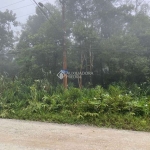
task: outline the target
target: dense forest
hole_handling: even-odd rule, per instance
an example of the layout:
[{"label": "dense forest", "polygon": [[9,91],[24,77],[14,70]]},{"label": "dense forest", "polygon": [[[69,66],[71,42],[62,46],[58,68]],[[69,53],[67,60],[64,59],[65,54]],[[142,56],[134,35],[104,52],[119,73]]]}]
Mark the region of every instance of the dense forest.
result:
[{"label": "dense forest", "polygon": [[[149,130],[150,121],[149,117],[150,113],[150,15],[148,2],[137,0],[71,0],[57,1],[55,6],[48,3],[43,6],[37,6],[35,15],[30,15],[25,25],[23,25],[19,35],[16,35],[13,31],[14,27],[20,25],[15,15],[10,9],[0,13],[0,96],[0,117],[31,119],[37,120],[41,117],[34,115],[34,113],[42,116],[47,121],[46,111],[52,111],[53,117],[50,121],[70,122],[63,118],[54,116],[58,113],[63,116],[72,115],[73,120],[76,122],[92,123],[98,125],[112,125],[116,119],[115,127],[140,130]],[[63,44],[65,38],[65,46],[67,53],[67,70],[71,72],[93,72],[93,75],[83,77],[74,79],[68,78],[68,91],[58,86],[63,83],[57,76],[58,72],[63,69]],[[64,11],[65,18],[62,18],[62,2],[65,4]],[[137,122],[141,120],[140,116],[144,118],[138,127]],[[17,108],[25,108],[23,113]],[[106,114],[100,120],[101,114]],[[119,119],[114,115],[119,113]],[[119,124],[120,120],[125,123]],[[126,117],[123,121],[122,115]],[[125,125],[131,123],[131,126]],[[51,105],[51,109],[47,108]],[[30,118],[32,113],[33,118]],[[104,123],[99,123],[99,120]]]},{"label": "dense forest", "polygon": [[[149,42],[150,36],[150,28],[149,5],[145,3],[125,3],[115,0],[105,1],[107,0],[65,0],[65,20],[67,60],[68,66],[68,71],[92,71],[93,73],[92,77],[83,76],[83,85],[86,86],[89,82],[92,86],[99,85],[106,86],[114,82],[124,81],[130,83],[138,83],[149,82],[150,68],[149,62],[150,48]],[[0,73],[2,74],[7,73],[8,76],[13,78],[15,76],[22,78],[42,79],[47,78],[52,84],[56,85],[59,81],[57,74],[62,68],[62,53],[63,35],[61,9],[61,5],[59,2],[57,7],[47,3],[44,8],[40,8],[45,12],[44,16],[41,11],[37,6],[36,14],[29,17],[26,24],[23,27],[21,31],[21,35],[17,38],[13,36],[13,31],[9,30],[12,25],[17,25],[15,22],[15,16],[12,11],[1,12],[1,39],[0,43],[1,47],[0,56],[1,57],[0,64]],[[78,83],[75,79],[68,82]]]}]

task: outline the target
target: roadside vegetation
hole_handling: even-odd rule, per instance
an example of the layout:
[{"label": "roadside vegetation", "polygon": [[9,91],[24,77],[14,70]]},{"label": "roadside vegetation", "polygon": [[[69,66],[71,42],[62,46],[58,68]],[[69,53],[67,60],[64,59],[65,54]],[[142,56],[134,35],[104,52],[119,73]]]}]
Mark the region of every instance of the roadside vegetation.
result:
[{"label": "roadside vegetation", "polygon": [[150,131],[150,87],[144,83],[140,85],[134,84],[129,86],[124,83],[117,84],[113,84],[109,86],[105,89],[100,86],[96,86],[95,88],[85,88],[81,89],[70,87],[66,90],[62,87],[58,85],[56,88],[52,87],[47,80],[36,80],[32,83],[31,80],[21,80],[15,79],[15,81],[11,81],[11,80],[1,75],[0,82],[0,118],[9,118],[31,120],[41,121],[62,123],[77,124],[83,124],[94,125],[102,127],[109,127],[114,128],[134,130],[145,131]]}]

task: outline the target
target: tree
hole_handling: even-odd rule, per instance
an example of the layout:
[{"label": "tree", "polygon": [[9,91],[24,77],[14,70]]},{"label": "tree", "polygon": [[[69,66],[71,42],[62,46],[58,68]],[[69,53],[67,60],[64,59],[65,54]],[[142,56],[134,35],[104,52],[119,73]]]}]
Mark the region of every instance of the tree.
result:
[{"label": "tree", "polygon": [[[132,83],[136,82],[137,83],[146,82],[147,80],[147,76],[150,69],[149,66],[149,60],[145,56],[144,52],[145,54],[146,47],[142,46],[139,40],[136,36],[129,34],[127,35],[118,35],[114,36],[109,39],[105,39],[101,41],[100,46],[101,44],[101,53],[97,54],[95,57],[94,66],[95,71],[99,73],[101,78],[101,84],[107,85],[111,83],[112,82],[124,81],[125,82]],[[109,68],[109,71],[105,70],[105,68]]]},{"label": "tree", "polygon": [[[23,31],[19,42],[17,46],[17,50],[19,53],[17,61],[21,66],[22,70],[21,72],[22,76],[26,77],[30,77],[34,79],[38,79],[47,78],[53,82],[54,84],[54,79],[55,81],[57,77],[56,75],[58,71],[60,71],[62,59],[62,54],[61,49],[63,33],[61,26],[62,26],[61,15],[60,11],[53,6],[49,4],[46,4],[47,9],[42,11],[45,11],[48,17],[48,21],[38,9],[36,11],[36,15],[32,16],[30,16],[25,27]],[[46,10],[48,9],[49,11]]]},{"label": "tree", "polygon": [[17,70],[16,66],[14,62],[14,57],[12,55],[6,54],[15,47],[14,46],[15,41],[13,32],[12,27],[15,26],[13,27],[17,26],[16,18],[14,13],[11,11],[7,10],[4,12],[0,12],[0,48],[0,74],[4,74],[2,73],[7,72],[8,76],[9,74],[10,76],[16,74],[13,72]]},{"label": "tree", "polygon": [[[133,5],[128,5],[115,0],[108,1],[102,0],[65,0],[66,20],[65,18],[66,32],[66,43],[67,53],[68,71],[94,71],[94,76],[79,78],[79,86],[85,85],[89,82],[94,85],[99,84],[106,86],[113,82],[124,81],[131,83],[137,82],[138,83],[145,82],[150,74],[149,57],[149,22],[149,18],[145,11],[141,11],[136,14],[133,13],[134,9]],[[48,78],[53,84],[58,82],[56,75],[62,68],[62,42],[63,36],[61,10],[60,12],[59,7],[55,7],[49,4],[46,4],[47,9],[43,8],[45,15],[50,19],[46,20],[39,10],[36,11],[36,15],[30,16],[21,36],[17,49],[18,53],[18,62],[21,64],[22,72],[23,77],[29,77],[33,79],[39,79]],[[49,71],[52,73],[46,76]]]},{"label": "tree", "polygon": [[[76,52],[76,59],[78,63],[78,64],[75,65],[78,66],[78,71],[92,71],[96,72],[99,67],[101,71],[101,75],[98,75],[101,79],[100,83],[102,83],[102,71],[104,67],[102,64],[104,64],[102,57],[105,55],[102,55],[103,52],[103,50],[105,54],[105,49],[101,49],[101,45],[99,43],[104,39],[108,39],[115,35],[125,32],[126,28],[126,26],[130,21],[132,17],[132,11],[133,7],[124,5],[120,5],[119,7],[116,7],[115,4],[116,1],[113,0],[109,1],[101,0],[103,1],[93,0],[74,0],[76,1],[70,0],[66,1],[66,11],[67,17],[70,22],[74,22],[72,24],[72,35],[74,43],[73,42],[74,47],[79,47],[74,50],[71,51]],[[84,83],[85,83],[92,80],[86,77],[85,77]],[[101,55],[103,56],[97,59],[97,58],[100,54]],[[99,64],[99,66],[96,65]]]},{"label": "tree", "polygon": [[12,26],[10,25],[12,25],[16,26],[17,24],[18,23],[14,20],[16,19],[15,14],[12,13],[14,12],[6,10],[5,12],[0,12],[0,19],[1,17],[0,22],[0,47],[1,47],[0,51],[4,51],[9,49],[12,48],[13,48],[14,37],[13,32],[11,28]]}]

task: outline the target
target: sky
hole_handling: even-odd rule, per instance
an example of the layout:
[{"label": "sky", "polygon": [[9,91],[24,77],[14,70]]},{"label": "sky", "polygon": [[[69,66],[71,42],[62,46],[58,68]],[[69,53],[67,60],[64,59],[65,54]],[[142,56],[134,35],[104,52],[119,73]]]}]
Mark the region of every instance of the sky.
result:
[{"label": "sky", "polygon": [[[1,10],[2,12],[6,10],[6,9],[11,10],[15,13],[16,13],[17,21],[22,22],[20,23],[25,23],[29,15],[33,15],[35,12],[35,8],[36,6],[34,2],[32,1],[34,0],[1,0],[0,8],[0,12]],[[38,4],[38,2],[42,2],[44,5],[44,3],[48,3],[55,4],[54,2],[56,1],[54,0],[35,0]]]},{"label": "sky", "polygon": [[[1,10],[2,12],[6,10],[6,9],[11,10],[15,13],[16,13],[16,14],[17,19],[15,19],[21,23],[26,23],[26,21],[29,16],[30,15],[34,15],[35,13],[35,9],[36,5],[33,0],[1,0],[0,8],[0,12]],[[43,4],[48,3],[55,4],[55,0],[35,0],[38,4],[38,2],[42,2]],[[145,2],[150,2],[150,0],[139,0],[140,3],[140,1]],[[19,28],[21,27],[17,27],[17,28],[14,29],[16,30],[20,30]],[[131,0],[127,0],[127,1],[131,1]],[[133,1],[137,1],[135,0],[133,0]]]},{"label": "sky", "polygon": [[[17,22],[18,21],[22,23],[25,23],[29,15],[33,15],[35,12],[35,8],[36,6],[34,2],[32,1],[34,0],[1,0],[0,9],[0,11],[5,11],[6,9],[13,10],[14,13],[16,13],[17,18]],[[55,0],[35,0],[38,4],[38,2],[42,2],[43,4],[48,2],[54,4]],[[145,2],[149,2],[150,0],[139,0],[140,3],[140,1]],[[131,1],[131,0],[127,0],[127,1]],[[133,1],[137,1],[135,0],[133,0]]]}]

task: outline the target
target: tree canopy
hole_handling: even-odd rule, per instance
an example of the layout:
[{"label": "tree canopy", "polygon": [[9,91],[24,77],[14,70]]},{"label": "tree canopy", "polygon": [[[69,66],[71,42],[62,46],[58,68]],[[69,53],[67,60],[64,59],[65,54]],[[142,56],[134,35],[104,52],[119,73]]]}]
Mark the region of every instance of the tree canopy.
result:
[{"label": "tree canopy", "polygon": [[17,26],[16,16],[12,11],[6,10],[5,12],[1,12],[0,10],[0,73],[4,73],[4,72],[8,74],[10,73],[15,74],[16,68],[16,63],[12,60],[14,60],[14,57],[11,55],[6,54],[11,50],[15,48],[15,39],[13,29],[13,27]]},{"label": "tree canopy", "polygon": [[[82,81],[69,79],[71,82],[85,85],[89,84],[94,85],[100,84],[106,86],[113,82],[117,82],[124,81],[130,83],[135,83],[148,82],[150,73],[149,58],[150,44],[149,46],[150,32],[150,18],[148,14],[148,3],[135,3],[130,0],[130,3],[122,1],[116,0],[104,1],[106,0],[65,0],[65,34],[67,54],[68,71],[91,71],[95,74],[91,76],[82,77]],[[56,75],[62,68],[62,52],[63,36],[61,4],[58,1],[58,6],[54,6],[48,3],[42,8],[44,12],[44,16],[38,8],[36,10],[36,14],[29,17],[27,22],[24,27],[17,46],[16,51],[18,55],[15,56],[15,60],[20,66],[20,76],[35,79],[41,79],[46,78],[53,84],[57,84],[58,80]],[[3,16],[6,12],[7,20],[1,21],[5,36],[1,40],[5,41],[7,38],[7,42],[1,46],[2,48],[11,47],[13,36],[12,31],[6,29],[10,26],[10,22],[15,23],[15,16],[12,12],[6,11]]]},{"label": "tree canopy", "polygon": [[11,11],[6,10],[5,12],[0,12],[0,47],[1,47],[0,51],[3,51],[13,47],[13,31],[11,29],[11,25],[12,23],[15,27],[17,24],[18,23],[14,20],[16,19],[15,14]]}]

